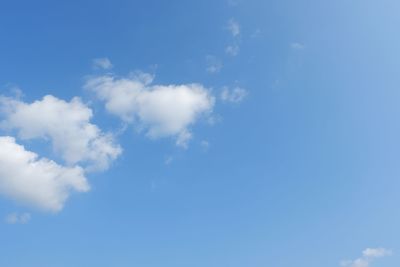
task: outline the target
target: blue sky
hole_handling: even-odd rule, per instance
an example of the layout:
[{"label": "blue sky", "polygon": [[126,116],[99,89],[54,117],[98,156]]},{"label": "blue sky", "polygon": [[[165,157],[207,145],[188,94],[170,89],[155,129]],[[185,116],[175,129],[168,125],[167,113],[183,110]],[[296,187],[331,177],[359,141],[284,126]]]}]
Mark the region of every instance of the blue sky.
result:
[{"label": "blue sky", "polygon": [[0,4],[0,266],[16,267],[119,266],[164,267],[322,266],[375,267],[397,266],[400,262],[399,169],[400,129],[399,116],[400,52],[398,1],[390,0],[317,1],[261,0],[147,1],[6,1]]}]

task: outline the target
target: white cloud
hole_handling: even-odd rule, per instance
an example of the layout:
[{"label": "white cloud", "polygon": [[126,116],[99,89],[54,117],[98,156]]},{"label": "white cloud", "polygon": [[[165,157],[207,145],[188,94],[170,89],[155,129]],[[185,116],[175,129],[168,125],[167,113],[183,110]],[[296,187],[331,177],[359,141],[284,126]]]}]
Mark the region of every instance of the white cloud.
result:
[{"label": "white cloud", "polygon": [[247,90],[244,89],[239,87],[236,87],[232,89],[226,87],[222,89],[221,96],[220,96],[222,101],[227,102],[238,103],[242,101],[248,94]]},{"label": "white cloud", "polygon": [[217,58],[215,56],[209,55],[207,56],[206,57],[207,66],[206,71],[209,73],[218,73],[222,69],[223,65],[221,61]]},{"label": "white cloud", "polygon": [[97,69],[102,69],[107,70],[112,68],[113,66],[111,62],[108,58],[97,58],[93,60],[93,67]]},{"label": "white cloud", "polygon": [[388,256],[389,256],[393,253],[389,250],[384,248],[367,248],[362,252],[362,256],[360,258],[353,260],[346,260],[341,262],[341,266],[346,267],[369,267],[372,261],[376,259],[376,258],[380,258]]},{"label": "white cloud", "polygon": [[97,126],[89,122],[93,115],[92,110],[82,103],[79,98],[74,98],[69,102],[62,100],[48,94],[41,100],[30,103],[25,103],[18,99],[9,98],[0,96],[0,112],[5,118],[1,124],[3,128],[10,129],[17,129],[19,137],[24,140],[40,138],[45,139],[50,139],[52,143],[54,151],[59,154],[70,166],[79,163],[85,164],[88,170],[104,170],[108,168],[111,162],[118,157],[121,152],[121,148],[115,144],[112,135],[103,133]]},{"label": "white cloud", "polygon": [[25,224],[29,222],[31,218],[31,214],[29,213],[19,213],[16,212],[8,214],[5,218],[5,222],[9,224]]},{"label": "white cloud", "polygon": [[392,252],[391,251],[384,248],[368,248],[363,251],[363,256],[367,258],[376,258],[388,256],[392,254]]},{"label": "white cloud", "polygon": [[227,27],[228,29],[231,33],[233,37],[238,37],[240,34],[240,27],[239,23],[235,20],[234,19],[230,19],[228,22],[228,26]]},{"label": "white cloud", "polygon": [[16,143],[14,137],[4,136],[0,138],[0,194],[21,203],[37,207],[44,210],[55,212],[60,211],[63,207],[65,202],[73,191],[81,192],[85,192],[89,190],[89,186],[85,177],[83,169],[79,167],[65,167],[45,158],[39,158],[37,154],[26,150],[24,147]]},{"label": "white cloud", "polygon": [[85,88],[95,93],[99,99],[105,102],[105,106],[107,111],[119,117],[127,123],[136,123],[141,128],[146,130],[147,137],[156,138],[172,136],[177,138],[176,144],[185,147],[192,136],[190,128],[200,117],[211,113],[214,105],[214,98],[206,88],[199,84],[167,85],[152,85],[153,78],[150,74],[142,74],[126,78],[118,78],[109,75],[90,78],[86,83]]},{"label": "white cloud", "polygon": [[228,45],[225,50],[226,53],[231,56],[237,56],[239,54],[240,48],[238,45],[234,44],[235,45]]}]

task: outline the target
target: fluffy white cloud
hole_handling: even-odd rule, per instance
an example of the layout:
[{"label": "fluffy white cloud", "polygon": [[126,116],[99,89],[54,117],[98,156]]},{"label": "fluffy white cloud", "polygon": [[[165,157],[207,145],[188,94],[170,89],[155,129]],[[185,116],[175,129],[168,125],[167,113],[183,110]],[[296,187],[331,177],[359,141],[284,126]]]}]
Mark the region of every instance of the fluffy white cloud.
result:
[{"label": "fluffy white cloud", "polygon": [[74,191],[81,192],[85,192],[89,190],[89,186],[85,177],[83,169],[79,167],[64,167],[46,158],[39,158],[37,154],[26,150],[24,147],[16,143],[14,137],[2,136],[0,140],[0,194],[21,203],[37,207],[44,210],[55,212],[60,211],[70,194]]},{"label": "fluffy white cloud", "polygon": [[29,222],[31,218],[31,217],[30,213],[19,213],[15,212],[7,215],[5,219],[5,222],[9,224],[25,224]]},{"label": "fluffy white cloud", "polygon": [[70,166],[79,163],[85,164],[88,170],[103,170],[108,168],[111,161],[115,159],[121,152],[121,148],[115,144],[112,135],[103,133],[97,126],[89,122],[92,117],[92,110],[82,103],[79,98],[74,98],[69,102],[62,100],[50,95],[46,95],[42,100],[31,103],[25,103],[18,99],[9,98],[0,96],[0,111],[5,118],[0,125],[4,128],[11,129],[17,129],[19,137],[25,140],[39,138],[50,139],[55,152],[59,154]]},{"label": "fluffy white cloud", "polygon": [[350,260],[342,261],[341,265],[344,267],[369,267],[371,263],[374,259],[388,256],[392,254],[392,252],[391,251],[384,248],[367,248],[362,252],[362,256],[359,258],[354,260]]},{"label": "fluffy white cloud", "polygon": [[106,69],[111,69],[113,66],[111,62],[108,58],[97,58],[93,60],[93,67],[97,69],[103,69],[108,70]]},{"label": "fluffy white cloud", "polygon": [[169,85],[152,85],[153,77],[148,74],[141,74],[132,77],[124,78],[117,78],[109,75],[105,76],[92,77],[86,83],[85,88],[95,93],[99,99],[105,102],[105,106],[107,111],[119,117],[127,123],[137,122],[140,128],[145,129],[148,137],[155,138],[173,136],[177,138],[177,145],[185,147],[192,136],[189,127],[196,122],[200,116],[211,113],[214,105],[214,98],[206,88],[199,84]]},{"label": "fluffy white cloud", "polygon": [[230,89],[226,87],[222,89],[221,96],[220,96],[222,101],[228,102],[237,103],[241,102],[248,94],[248,93],[245,89],[237,87]]}]

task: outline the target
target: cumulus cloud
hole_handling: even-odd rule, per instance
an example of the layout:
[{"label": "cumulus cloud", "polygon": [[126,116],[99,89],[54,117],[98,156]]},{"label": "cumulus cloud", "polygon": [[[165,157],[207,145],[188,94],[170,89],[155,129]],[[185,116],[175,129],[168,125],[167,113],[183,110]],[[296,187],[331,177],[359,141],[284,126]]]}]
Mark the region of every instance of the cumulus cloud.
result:
[{"label": "cumulus cloud", "polygon": [[346,260],[341,262],[341,266],[346,267],[369,267],[372,261],[376,259],[376,258],[380,258],[388,256],[392,254],[393,253],[389,250],[384,248],[367,248],[362,252],[362,256],[361,257],[354,260]]},{"label": "cumulus cloud", "polygon": [[96,69],[102,69],[107,70],[112,68],[113,66],[111,62],[108,58],[95,58],[97,59],[93,59],[93,67]]},{"label": "cumulus cloud", "polygon": [[0,194],[15,201],[49,211],[56,212],[60,211],[63,207],[65,202],[72,192],[85,192],[89,190],[89,186],[85,177],[83,169],[79,167],[65,167],[45,158],[39,158],[37,154],[26,150],[23,146],[16,143],[15,138],[3,135],[0,139]]},{"label": "cumulus cloud", "polygon": [[8,214],[5,218],[5,222],[8,224],[25,224],[29,222],[31,218],[31,214],[29,213],[19,213],[16,212]]},{"label": "cumulus cloud", "polygon": [[239,87],[236,87],[232,89],[225,87],[222,91],[220,96],[221,100],[225,102],[238,103],[242,101],[248,94],[247,90],[244,89]]},{"label": "cumulus cloud", "polygon": [[78,163],[86,165],[86,169],[90,171],[107,169],[112,161],[117,158],[121,151],[120,146],[115,144],[112,135],[103,133],[96,125],[90,123],[92,116],[92,110],[82,103],[79,98],[74,98],[69,102],[62,100],[48,94],[41,100],[30,103],[26,103],[18,99],[5,97],[0,96],[0,112],[4,118],[0,125],[7,130],[16,129],[20,138],[26,140],[39,138],[51,140],[54,151],[58,154],[70,165],[74,165]]},{"label": "cumulus cloud", "polygon": [[147,136],[154,138],[167,137],[171,136],[176,137],[176,144],[185,147],[192,136],[190,128],[200,117],[211,113],[214,105],[214,98],[206,88],[199,84],[167,85],[153,85],[153,76],[143,73],[132,77],[122,78],[118,78],[110,75],[93,77],[88,80],[85,86],[86,89],[95,93],[97,98],[105,102],[105,107],[108,112],[117,116],[127,123],[136,123],[140,128],[145,129]]}]

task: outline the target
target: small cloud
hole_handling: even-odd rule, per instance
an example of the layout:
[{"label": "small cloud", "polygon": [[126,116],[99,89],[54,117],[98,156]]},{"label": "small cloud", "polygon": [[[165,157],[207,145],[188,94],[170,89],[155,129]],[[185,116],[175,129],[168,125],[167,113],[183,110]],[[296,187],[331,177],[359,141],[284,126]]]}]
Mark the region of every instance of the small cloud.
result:
[{"label": "small cloud", "polygon": [[164,160],[164,164],[166,165],[170,165],[173,161],[173,157],[171,156],[170,156],[166,157],[166,159]]},{"label": "small cloud", "polygon": [[8,224],[25,224],[29,222],[31,218],[31,217],[30,213],[19,213],[16,212],[8,214],[5,218],[5,222]]},{"label": "small cloud", "polygon": [[1,87],[0,90],[1,90],[5,92],[9,95],[16,99],[20,99],[24,97],[24,95],[22,91],[18,85],[12,83],[8,83]]},{"label": "small cloud", "polygon": [[201,148],[202,146],[203,151],[208,151],[208,150],[210,146],[209,142],[205,140],[204,140],[200,142]]},{"label": "small cloud", "polygon": [[290,44],[290,47],[294,50],[301,50],[305,49],[305,45],[301,43],[295,42],[294,42]]},{"label": "small cloud", "polygon": [[244,89],[239,87],[236,87],[232,89],[225,87],[222,91],[220,96],[221,100],[225,102],[238,103],[242,101],[248,94],[247,90]]},{"label": "small cloud", "polygon": [[216,124],[221,122],[222,121],[222,117],[219,115],[215,115],[215,114],[211,116],[209,116],[209,118],[207,120],[207,124],[210,125],[216,125]]},{"label": "small cloud", "polygon": [[393,252],[384,248],[368,248],[363,251],[363,256],[369,258],[377,258],[381,257],[390,256],[392,253]]},{"label": "small cloud", "polygon": [[241,29],[239,24],[236,20],[232,19],[231,18],[228,22],[228,24],[227,28],[230,32],[234,39],[233,44],[228,45],[225,50],[226,53],[231,56],[237,56],[239,52],[240,48],[238,44],[240,42],[240,38]]},{"label": "small cloud", "polygon": [[341,267],[369,267],[371,264],[371,262],[378,258],[389,256],[392,254],[392,251],[384,248],[367,248],[362,252],[362,256],[354,260],[345,260],[340,263]]},{"label": "small cloud", "polygon": [[234,44],[235,45],[230,45],[226,47],[225,51],[228,55],[233,56],[237,56],[239,54],[240,48],[238,45]]},{"label": "small cloud", "polygon": [[185,130],[178,134],[178,136],[176,142],[175,142],[177,146],[181,147],[185,149],[187,149],[188,145],[188,143],[192,137],[192,133],[188,131]]},{"label": "small cloud", "polygon": [[233,37],[238,37],[240,34],[240,27],[239,23],[235,20],[234,19],[230,19],[228,22],[228,24],[227,28],[231,33]]},{"label": "small cloud", "polygon": [[216,57],[211,55],[207,55],[206,58],[207,66],[206,70],[208,73],[212,73],[212,74],[220,72],[223,66],[222,62],[217,58]]},{"label": "small cloud", "polygon": [[113,66],[111,62],[108,58],[97,58],[93,60],[93,67],[96,69],[102,69],[107,70],[112,68]]},{"label": "small cloud", "polygon": [[256,29],[251,35],[251,38],[258,38],[262,36],[262,31],[260,29]]}]

